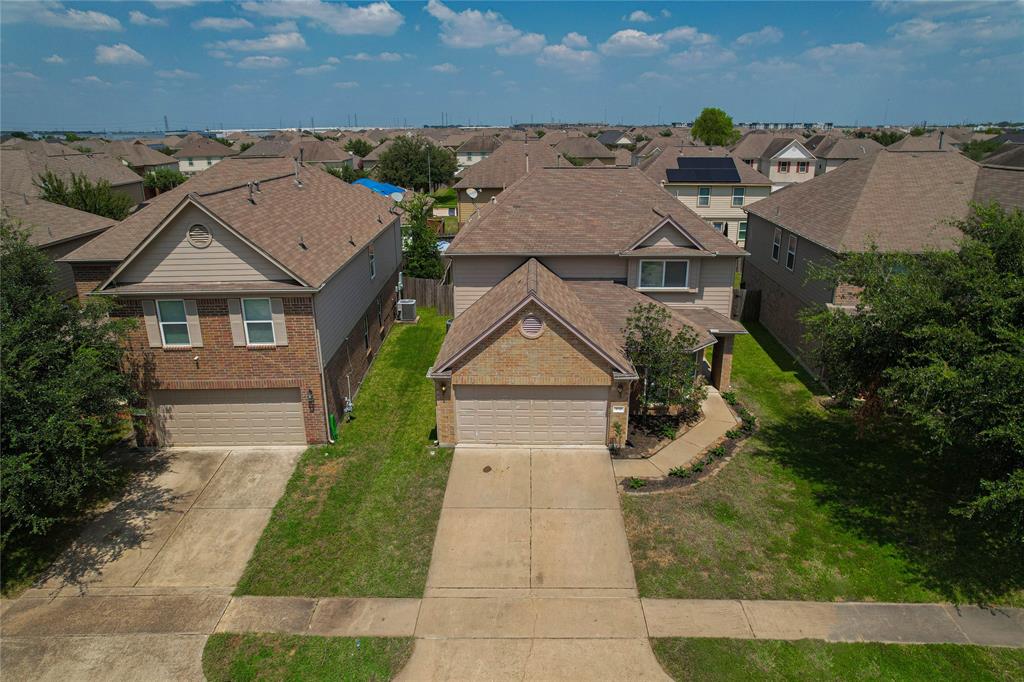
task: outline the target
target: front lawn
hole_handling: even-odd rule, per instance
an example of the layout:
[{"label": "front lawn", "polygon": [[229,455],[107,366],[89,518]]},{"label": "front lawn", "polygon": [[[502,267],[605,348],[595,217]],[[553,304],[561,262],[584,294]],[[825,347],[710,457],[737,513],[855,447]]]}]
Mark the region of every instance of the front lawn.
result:
[{"label": "front lawn", "polygon": [[206,678],[212,682],[245,682],[253,680],[297,681],[340,680],[391,680],[406,663],[413,649],[413,638],[348,638],[263,634],[214,634],[209,637],[203,653],[203,668]]},{"label": "front lawn", "polygon": [[418,325],[394,325],[355,400],[354,418],[342,427],[337,444],[311,448],[304,453],[257,546],[236,589],[236,594],[265,595],[414,597],[422,596],[451,459],[451,451],[431,447],[435,422],[433,386],[425,376],[444,336],[445,320],[430,309],[421,309]]},{"label": "front lawn", "polygon": [[1020,680],[1024,675],[1024,650],[948,644],[910,645],[867,643],[830,643],[812,640],[791,641],[716,639],[653,639],[652,644],[656,655],[666,672],[676,680],[743,681],[763,679],[784,680],[940,680]]},{"label": "front lawn", "polygon": [[732,380],[738,397],[760,417],[761,429],[716,477],[684,491],[648,496],[624,496],[623,507],[641,596],[673,598],[733,598],[762,599],[991,602],[1012,605],[1024,605],[1024,561],[1019,550],[1000,538],[977,533],[970,524],[948,514],[948,491],[959,485],[955,472],[941,471],[905,430],[894,424],[875,425],[861,436],[847,411],[823,408],[816,385],[761,326],[750,323],[751,336],[737,337]]}]

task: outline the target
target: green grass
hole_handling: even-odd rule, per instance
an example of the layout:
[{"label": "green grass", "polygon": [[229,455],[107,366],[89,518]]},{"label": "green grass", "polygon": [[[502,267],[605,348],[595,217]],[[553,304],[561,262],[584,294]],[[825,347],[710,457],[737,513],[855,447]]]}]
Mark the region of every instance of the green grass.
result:
[{"label": "green grass", "polygon": [[421,309],[418,325],[394,325],[357,396],[353,419],[343,426],[336,445],[311,448],[304,453],[257,546],[236,589],[236,594],[273,595],[419,597],[423,592],[452,452],[431,447],[435,422],[433,386],[425,375],[439,348],[445,329],[445,320],[430,309]]},{"label": "green grass", "polygon": [[750,324],[751,335],[736,339],[732,381],[738,397],[760,417],[761,428],[717,477],[680,492],[651,496],[625,496],[623,505],[639,590],[646,597],[975,602],[1024,605],[1024,567],[1019,548],[947,513],[959,483],[956,473],[942,470],[899,424],[877,424],[862,433],[847,411],[822,407],[819,388],[760,325]]},{"label": "green grass", "polygon": [[431,196],[435,198],[434,206],[444,208],[456,208],[457,204],[457,191],[452,188],[448,188],[435,191]]},{"label": "green grass", "polygon": [[206,678],[211,682],[243,682],[255,680],[283,680],[306,681],[327,680],[338,681],[390,680],[401,670],[411,654],[413,647],[413,638],[346,638],[261,634],[214,634],[209,637],[203,652],[203,667]]},{"label": "green grass", "polygon": [[443,230],[445,235],[455,235],[459,230],[458,216],[447,216],[443,218]]},{"label": "green grass", "polygon": [[960,680],[1019,680],[1024,678],[1024,650],[947,644],[911,645],[865,643],[830,643],[808,640],[795,641],[706,639],[653,639],[652,644],[656,655],[667,673],[677,680],[714,680],[744,682],[751,680],[897,680],[905,681]]}]

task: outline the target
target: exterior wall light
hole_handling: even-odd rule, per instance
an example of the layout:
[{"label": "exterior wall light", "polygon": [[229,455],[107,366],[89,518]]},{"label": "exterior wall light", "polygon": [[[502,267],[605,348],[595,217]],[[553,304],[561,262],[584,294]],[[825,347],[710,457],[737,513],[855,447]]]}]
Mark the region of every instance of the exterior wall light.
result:
[{"label": "exterior wall light", "polygon": [[311,388],[307,389],[306,399],[309,406],[309,410],[312,412],[315,408],[315,399],[314,394]]}]

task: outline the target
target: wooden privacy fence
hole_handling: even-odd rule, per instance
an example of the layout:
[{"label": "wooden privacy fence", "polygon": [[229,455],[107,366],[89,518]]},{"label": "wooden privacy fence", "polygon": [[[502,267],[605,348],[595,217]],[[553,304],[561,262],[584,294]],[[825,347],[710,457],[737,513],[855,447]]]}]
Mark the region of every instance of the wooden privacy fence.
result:
[{"label": "wooden privacy fence", "polygon": [[450,317],[454,316],[454,289],[452,284],[443,284],[438,280],[409,277],[405,276],[403,280],[403,289],[402,294],[403,298],[417,300],[417,307],[434,307],[440,315]]}]

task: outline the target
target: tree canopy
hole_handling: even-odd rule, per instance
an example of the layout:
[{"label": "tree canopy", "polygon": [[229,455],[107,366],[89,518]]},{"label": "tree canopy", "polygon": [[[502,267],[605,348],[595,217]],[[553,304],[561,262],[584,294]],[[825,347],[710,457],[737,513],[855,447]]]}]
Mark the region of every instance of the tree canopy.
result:
[{"label": "tree canopy", "polygon": [[691,129],[691,135],[696,139],[700,139],[705,145],[727,146],[736,142],[740,137],[739,131],[735,129],[731,117],[722,109],[712,107],[705,108],[694,122]]},{"label": "tree canopy", "polygon": [[627,356],[637,370],[640,378],[633,399],[637,402],[643,413],[647,413],[654,405],[675,406],[695,408],[704,397],[703,388],[694,381],[695,359],[692,349],[697,343],[696,334],[686,326],[674,334],[669,325],[671,314],[664,306],[654,303],[638,305],[633,308],[626,322],[624,347]]},{"label": "tree canopy", "polygon": [[345,143],[344,148],[347,151],[361,158],[366,156],[371,152],[374,147],[371,143],[366,140],[359,138],[352,138]]},{"label": "tree canopy", "polygon": [[160,168],[149,172],[144,177],[144,187],[154,189],[159,193],[167,191],[185,182],[189,178],[176,169],[168,168]]},{"label": "tree canopy", "polygon": [[406,246],[406,263],[404,271],[408,276],[429,279],[440,279],[444,272],[443,264],[438,250],[437,237],[429,227],[427,221],[430,210],[430,198],[423,194],[415,193],[405,199],[401,204],[405,213],[404,234]]},{"label": "tree canopy", "polygon": [[339,167],[326,167],[325,170],[336,177],[350,184],[357,180],[369,176],[366,172],[361,169],[357,169],[347,165]]},{"label": "tree canopy", "polygon": [[957,225],[965,235],[959,251],[918,255],[879,253],[850,254],[818,275],[833,285],[843,283],[863,288],[854,314],[836,310],[809,310],[803,316],[814,358],[836,398],[854,405],[862,424],[869,425],[885,414],[903,420],[919,433],[951,475],[963,481],[963,494],[948,502],[955,512],[1006,530],[1018,541],[1024,544],[1024,212],[1006,212],[995,205],[975,208],[971,217]]},{"label": "tree canopy", "polygon": [[422,135],[398,137],[381,156],[378,163],[374,168],[374,172],[381,181],[422,192],[429,192],[438,186],[451,184],[457,169],[457,162],[454,154],[450,151],[437,146]]},{"label": "tree canopy", "polygon": [[46,171],[34,182],[40,190],[40,195],[42,199],[87,212],[117,220],[122,220],[128,216],[135,202],[125,193],[113,191],[110,181],[101,180],[94,184],[83,174],[72,174],[70,185],[62,178],[51,171]]}]

